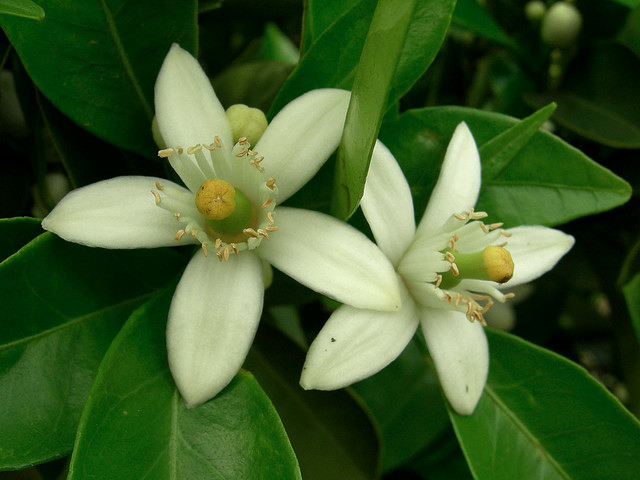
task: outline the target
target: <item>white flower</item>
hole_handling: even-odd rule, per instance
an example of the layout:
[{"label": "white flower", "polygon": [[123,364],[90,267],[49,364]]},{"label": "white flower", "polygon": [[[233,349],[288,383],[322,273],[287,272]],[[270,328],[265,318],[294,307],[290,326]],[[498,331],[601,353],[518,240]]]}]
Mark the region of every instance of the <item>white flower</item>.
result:
[{"label": "white flower", "polygon": [[391,153],[379,141],[375,147],[361,205],[378,244],[396,268],[400,281],[402,308],[395,312],[378,312],[345,305],[336,310],[311,345],[301,378],[303,388],[330,390],[344,387],[374,374],[390,363],[402,352],[420,324],[445,395],[457,413],[467,415],[473,412],[486,382],[489,362],[488,345],[482,326],[484,313],[495,300],[503,302],[511,296],[499,290],[531,281],[551,269],[575,242],[572,237],[556,230],[539,226],[525,226],[502,230],[502,224],[486,225],[480,221],[488,215],[473,211],[481,184],[480,159],[473,137],[465,123],[457,127],[448,148],[439,178],[423,217],[416,230],[411,192],[400,168]]},{"label": "white flower", "polygon": [[103,248],[141,248],[196,244],[202,248],[190,261],[177,287],[170,307],[167,331],[169,365],[177,385],[188,407],[195,407],[213,397],[229,383],[243,363],[260,319],[263,303],[263,260],[313,289],[346,304],[378,310],[400,309],[399,293],[393,268],[376,245],[351,226],[318,212],[275,206],[291,196],[314,175],[339,144],[350,93],[335,89],[314,90],[293,101],[274,118],[253,150],[244,137],[233,146],[230,123],[204,72],[190,54],[174,44],[167,56],[156,81],[155,97],[157,125],[167,148],[161,151],[188,188],[163,179],[148,177],[117,177],[73,191],[43,220],[43,227],[72,242]]}]

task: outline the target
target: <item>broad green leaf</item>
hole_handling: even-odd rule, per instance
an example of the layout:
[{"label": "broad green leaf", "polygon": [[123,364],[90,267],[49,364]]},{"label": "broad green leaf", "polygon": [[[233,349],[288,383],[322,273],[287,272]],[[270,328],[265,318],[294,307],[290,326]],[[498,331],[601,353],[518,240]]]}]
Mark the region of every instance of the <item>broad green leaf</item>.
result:
[{"label": "broad green leaf", "polygon": [[44,19],[45,13],[43,9],[37,4],[30,0],[0,0],[0,15],[8,15],[22,17],[28,19],[40,21]]},{"label": "broad green leaf", "polygon": [[56,0],[40,0],[41,4],[47,14],[42,22],[7,16],[0,17],[0,23],[34,83],[57,108],[82,127],[117,146],[151,156],[155,150],[150,131],[151,120],[153,116],[153,88],[159,68],[172,42],[177,42],[193,53],[196,49],[196,2],[191,0],[184,2],[160,1],[104,0],[93,2],[63,2]]},{"label": "broad green leaf", "polygon": [[362,0],[306,0],[304,13],[301,46],[301,52],[306,53],[310,46],[333,24],[343,15],[360,3],[362,3]]},{"label": "broad green leaf", "polygon": [[[318,22],[321,28],[326,27],[304,54],[300,62],[281,90],[270,111],[270,118],[291,100],[311,89],[327,87],[341,88],[350,90],[369,28],[376,3],[366,0],[362,0],[334,21],[328,15]],[[435,57],[443,41],[452,16],[455,0],[445,0],[437,2],[430,0],[417,0],[416,6],[393,78],[386,104],[387,108],[398,101],[424,73]],[[322,8],[318,2],[315,12]],[[334,1],[330,5],[338,5]],[[306,15],[310,15],[308,7]]]},{"label": "broad green leaf", "polygon": [[629,282],[624,285],[623,290],[626,302],[631,318],[635,333],[639,344],[640,342],[640,274],[636,274]]},{"label": "broad green leaf", "polygon": [[16,469],[42,462],[68,454],[71,449],[81,411],[99,363],[110,342],[132,310],[170,280],[184,263],[178,255],[169,250],[117,251],[88,248],[65,242],[52,234],[45,232],[0,265],[0,287],[3,293],[2,321],[0,325],[0,395],[3,413],[0,417],[0,469]]},{"label": "broad green leaf", "polygon": [[116,479],[297,479],[301,478],[296,460],[279,418],[269,400],[253,377],[245,372],[240,372],[227,388],[210,401],[194,409],[186,409],[174,384],[168,367],[165,340],[166,317],[174,288],[168,288],[133,313],[110,347],[101,364],[81,419],[70,468],[69,480]]},{"label": "broad green leaf", "polygon": [[304,359],[302,351],[286,337],[263,322],[260,327],[246,361],[245,365],[256,377],[278,411],[298,459],[304,480],[317,480],[345,478],[351,480],[377,479],[378,455],[377,435],[369,419],[360,406],[346,391],[323,392],[319,391],[304,391],[298,382]]},{"label": "broad green leaf", "polygon": [[591,49],[586,51],[573,62],[561,89],[556,93],[529,94],[524,97],[529,103],[538,107],[555,101],[558,106],[553,119],[563,126],[589,139],[617,148],[640,148],[640,70],[640,59],[621,45],[610,43],[597,44]]},{"label": "broad green leaf", "polygon": [[122,175],[150,174],[163,177],[160,160],[149,160],[133,153],[122,150],[96,137],[78,126],[58,110],[45,98],[39,93],[38,98],[38,104],[47,133],[69,177],[73,187],[79,187],[102,180]]},{"label": "broad green leaf", "polygon": [[383,443],[382,471],[387,472],[399,467],[438,440],[447,430],[450,424],[437,381],[415,342],[411,342],[400,356],[387,367],[375,375],[354,385],[353,388],[369,408],[381,431]]},{"label": "broad green leaf", "polygon": [[476,0],[457,0],[452,22],[456,26],[467,29],[483,37],[494,41],[499,44],[513,48],[516,46],[512,39],[506,33],[495,21],[485,8],[479,4]]},{"label": "broad green leaf", "polygon": [[[491,221],[502,221],[509,226],[526,224],[557,225],[579,217],[613,208],[626,202],[630,195],[630,187],[626,182],[591,160],[578,150],[547,132],[538,131],[502,172],[483,182],[477,208],[489,212]],[[435,107],[408,111],[396,118],[388,121],[381,127],[381,139],[392,151],[401,165],[412,189],[417,217],[421,216],[432,189],[438,177],[442,160],[452,133],[458,123],[465,121],[469,126],[480,149],[489,141],[517,123],[516,119],[495,113],[460,107]]]},{"label": "broad green leaf", "polygon": [[349,218],[357,206],[362,194],[371,156],[384,113],[391,84],[406,39],[408,28],[416,7],[416,0],[380,0],[374,13],[355,74],[350,101],[342,137],[338,150],[332,205],[334,215],[345,220]]},{"label": "broad green leaf", "polygon": [[491,179],[499,175],[508,165],[539,129],[542,125],[552,114],[556,107],[555,104],[551,104],[536,112],[530,116],[506,130],[484,144],[478,149],[483,162],[482,176],[483,180]]},{"label": "broad green leaf", "polygon": [[[625,24],[618,34],[616,39],[625,46],[639,58],[640,58],[640,8],[636,8],[627,15]],[[640,6],[640,0],[632,0],[637,2],[638,6]]]},{"label": "broad green leaf", "polygon": [[25,245],[42,233],[42,229],[40,225],[40,220],[34,218],[24,217],[16,217],[18,218],[0,219],[0,263],[15,253]]},{"label": "broad green leaf", "polygon": [[288,37],[280,30],[276,24],[270,22],[265,25],[264,32],[262,50],[262,59],[279,61],[295,65],[299,59],[299,53],[298,49]]},{"label": "broad green leaf", "polygon": [[640,467],[640,423],[601,385],[594,380],[585,370],[560,356],[508,334],[489,332],[491,363],[488,382],[474,415],[463,417],[449,411],[453,424],[475,478],[497,480],[522,478],[599,480],[604,478],[617,479],[635,478]]}]

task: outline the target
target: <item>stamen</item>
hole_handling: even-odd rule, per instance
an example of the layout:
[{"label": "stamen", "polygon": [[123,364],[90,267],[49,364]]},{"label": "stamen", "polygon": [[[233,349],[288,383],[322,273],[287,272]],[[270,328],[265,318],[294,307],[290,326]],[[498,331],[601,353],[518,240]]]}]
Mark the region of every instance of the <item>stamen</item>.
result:
[{"label": "stamen", "polygon": [[221,238],[217,238],[215,242],[215,249],[218,250],[220,249],[222,244],[222,240]]},{"label": "stamen", "polygon": [[176,146],[176,150],[178,154],[182,154],[184,152],[183,148],[178,146],[177,148]]},{"label": "stamen", "polygon": [[444,255],[447,260],[452,263],[455,262],[455,258],[453,254],[450,252],[446,252],[445,255]]},{"label": "stamen", "polygon": [[456,264],[455,263],[451,263],[451,267],[450,268],[454,276],[459,276],[459,270]]},{"label": "stamen", "polygon": [[173,154],[174,154],[174,149],[170,148],[166,148],[168,149],[163,149],[158,151],[158,157],[162,158],[166,158]]},{"label": "stamen", "polygon": [[184,230],[180,230],[176,233],[175,238],[175,240],[178,241],[180,241],[182,237],[185,233],[185,231]]},{"label": "stamen", "polygon": [[256,151],[249,150],[247,155],[254,156],[258,155],[258,152]]},{"label": "stamen", "polygon": [[214,138],[214,143],[217,148],[222,148],[222,146],[220,138],[217,136],[215,137]]},{"label": "stamen", "polygon": [[197,238],[198,232],[196,229],[192,229],[190,233],[191,233],[191,234],[194,239]]},{"label": "stamen", "polygon": [[225,247],[223,251],[223,255],[225,263],[229,258],[229,248],[227,247]]},{"label": "stamen", "polygon": [[266,184],[266,185],[269,189],[274,190],[275,188],[275,179],[272,177],[271,177],[267,179]]},{"label": "stamen", "polygon": [[461,214],[456,213],[456,214],[453,215],[455,218],[461,221],[466,221],[467,219],[467,217]]},{"label": "stamen", "polygon": [[220,263],[221,262],[223,261],[222,251],[220,250],[219,249],[216,253],[216,254]]},{"label": "stamen", "polygon": [[247,147],[246,149],[245,147],[242,151],[234,155],[239,158],[247,155],[248,151]]},{"label": "stamen", "polygon": [[207,245],[204,243],[202,243],[201,246],[203,251],[204,257],[208,257]]},{"label": "stamen", "polygon": [[275,223],[273,218],[273,214],[271,211],[267,213],[267,217],[270,224],[273,225]]},{"label": "stamen", "polygon": [[187,154],[191,155],[202,150],[202,147],[199,143],[198,145],[192,146],[187,149]]},{"label": "stamen", "polygon": [[161,202],[161,198],[158,192],[151,190],[151,192],[154,196],[156,205],[159,205]]},{"label": "stamen", "polygon": [[497,222],[499,223],[495,223],[488,225],[488,228],[491,230],[493,230],[501,227],[505,224],[502,222]]},{"label": "stamen", "polygon": [[448,303],[452,303],[453,299],[452,295],[448,292],[445,291],[444,293],[447,299]]},{"label": "stamen", "polygon": [[458,307],[463,297],[461,293],[456,293],[455,306]]},{"label": "stamen", "polygon": [[261,208],[266,208],[274,202],[274,199],[272,198],[267,198],[267,199],[261,206]]},{"label": "stamen", "polygon": [[259,229],[258,228],[257,233],[262,236],[268,240],[269,240],[269,237],[267,232],[263,229]]},{"label": "stamen", "polygon": [[439,274],[436,276],[436,280],[435,287],[437,289],[439,287],[442,282],[443,278],[441,274]]},{"label": "stamen", "polygon": [[471,220],[477,220],[482,219],[488,217],[488,213],[481,211],[475,212],[473,208],[471,208],[468,214],[468,218]]},{"label": "stamen", "polygon": [[259,234],[253,229],[251,228],[247,228],[243,230],[243,233],[248,236],[255,238],[259,238]]},{"label": "stamen", "polygon": [[176,219],[177,220],[179,221],[180,219],[180,214],[179,212],[175,212],[173,215]]},{"label": "stamen", "polygon": [[506,293],[508,294],[504,294],[503,298],[506,300],[507,299],[514,298],[516,296],[515,293]]},{"label": "stamen", "polygon": [[235,255],[237,255],[239,254],[237,246],[235,243],[230,243],[230,246],[233,251]]},{"label": "stamen", "polygon": [[156,188],[160,191],[163,191],[164,190],[164,186],[162,186],[157,180],[155,183]]},{"label": "stamen", "polygon": [[251,160],[250,163],[253,166],[260,172],[263,172],[264,170],[265,169],[258,164],[264,160],[264,157],[261,156],[261,157],[254,159]]},{"label": "stamen", "polygon": [[480,226],[484,233],[487,234],[489,233],[489,228],[483,223],[479,223]]},{"label": "stamen", "polygon": [[512,233],[507,232],[504,230],[500,230],[501,235],[502,235],[506,237],[511,237],[512,235]]},{"label": "stamen", "polygon": [[243,145],[245,145],[247,142],[247,137],[240,137],[238,140],[238,144]]},{"label": "stamen", "polygon": [[205,145],[207,144],[203,145],[204,148],[210,151],[212,151],[216,149],[216,148],[213,144],[207,145]]},{"label": "stamen", "polygon": [[265,230],[269,232],[273,232],[277,231],[278,227],[279,226],[273,225],[269,226],[267,226],[266,225]]}]

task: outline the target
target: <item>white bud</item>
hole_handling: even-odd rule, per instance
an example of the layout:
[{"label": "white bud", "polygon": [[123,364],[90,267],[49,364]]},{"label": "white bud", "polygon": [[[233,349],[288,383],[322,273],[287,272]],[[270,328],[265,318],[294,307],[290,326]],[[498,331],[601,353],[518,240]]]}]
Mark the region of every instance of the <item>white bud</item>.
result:
[{"label": "white bud", "polygon": [[226,112],[232,131],[233,141],[237,142],[239,138],[246,137],[248,141],[251,145],[255,145],[266,129],[268,124],[264,114],[260,109],[252,108],[242,104],[236,104],[228,108]]},{"label": "white bud", "polygon": [[546,5],[543,1],[539,0],[533,0],[528,2],[525,6],[525,14],[528,19],[536,22],[542,19],[546,11]]},{"label": "white bud", "polygon": [[574,43],[580,32],[582,24],[582,16],[575,6],[565,1],[560,1],[551,6],[547,11],[542,20],[541,31],[542,40],[549,46],[559,48],[566,48],[570,46]]}]

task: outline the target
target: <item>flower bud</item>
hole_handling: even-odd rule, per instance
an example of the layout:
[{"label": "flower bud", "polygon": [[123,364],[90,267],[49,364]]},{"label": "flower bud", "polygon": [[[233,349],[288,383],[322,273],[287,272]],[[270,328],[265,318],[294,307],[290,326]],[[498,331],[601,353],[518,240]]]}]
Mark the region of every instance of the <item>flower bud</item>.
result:
[{"label": "flower bud", "polygon": [[268,124],[264,114],[260,109],[252,108],[242,104],[236,104],[228,108],[226,112],[227,117],[231,126],[233,141],[236,142],[242,137],[246,137],[248,141],[251,145],[255,145],[266,129]]},{"label": "flower bud", "polygon": [[576,6],[564,1],[560,1],[551,6],[547,11],[542,20],[541,31],[542,40],[551,47],[562,48],[566,48],[572,45],[575,41],[580,32],[582,24],[582,17]]},{"label": "flower bud", "polygon": [[540,21],[543,17],[546,11],[546,5],[543,1],[539,0],[533,0],[528,2],[525,6],[525,14],[528,19],[532,21],[536,22]]}]

